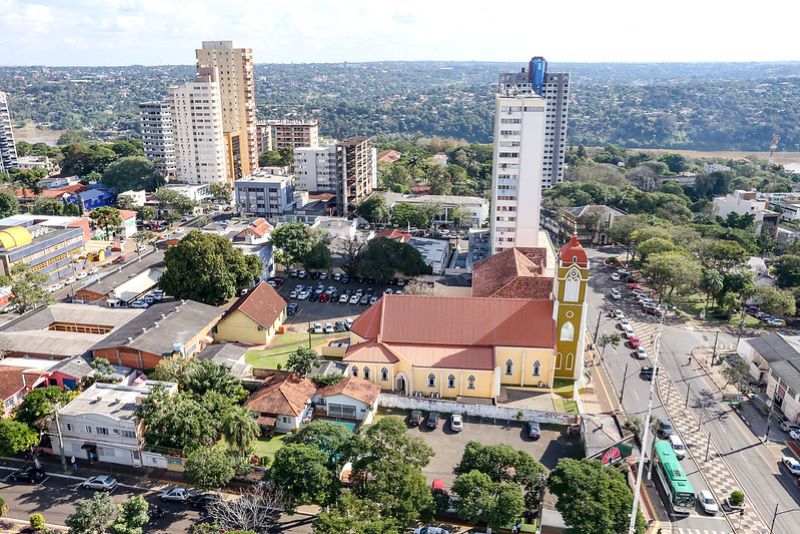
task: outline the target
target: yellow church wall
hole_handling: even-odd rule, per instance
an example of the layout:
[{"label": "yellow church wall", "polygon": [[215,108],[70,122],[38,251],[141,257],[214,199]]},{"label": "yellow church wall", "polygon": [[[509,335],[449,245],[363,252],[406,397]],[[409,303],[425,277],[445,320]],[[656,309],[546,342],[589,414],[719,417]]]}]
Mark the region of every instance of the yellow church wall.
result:
[{"label": "yellow church wall", "polygon": [[[447,398],[466,397],[492,398],[492,389],[494,378],[494,372],[473,370],[426,368],[414,368],[413,373],[413,389],[409,392],[420,391],[427,397],[432,393],[439,393],[441,397]],[[474,388],[470,389],[469,376],[475,376]],[[434,375],[434,386],[429,385],[429,375]],[[449,378],[452,374],[454,380],[453,387],[450,387]]]},{"label": "yellow church wall", "polygon": [[[540,382],[550,387],[555,357],[555,351],[551,349],[516,347],[495,347],[495,360],[501,376],[501,384],[512,386],[538,386]],[[534,366],[536,361],[540,362],[538,375],[534,375]],[[512,363],[511,374],[507,373],[507,363],[510,359]]]}]

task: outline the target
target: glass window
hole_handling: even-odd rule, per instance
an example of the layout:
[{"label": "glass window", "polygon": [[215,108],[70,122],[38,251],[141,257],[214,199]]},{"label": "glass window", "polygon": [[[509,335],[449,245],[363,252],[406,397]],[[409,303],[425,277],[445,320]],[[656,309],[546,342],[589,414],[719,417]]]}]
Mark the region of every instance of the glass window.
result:
[{"label": "glass window", "polygon": [[363,371],[363,377],[364,379],[369,380],[370,378],[370,369],[367,367],[365,367]]},{"label": "glass window", "polygon": [[510,359],[506,361],[505,368],[505,373],[507,376],[513,374],[513,363]]},{"label": "glass window", "polygon": [[428,375],[428,387],[431,388],[435,387],[435,383],[436,381],[435,375],[431,373],[431,374]]},{"label": "glass window", "polygon": [[570,342],[574,341],[574,325],[568,321],[562,326],[560,336],[560,341]]},{"label": "glass window", "polygon": [[450,389],[454,389],[455,387],[455,376],[451,374],[448,377],[448,388]]},{"label": "glass window", "polygon": [[381,374],[380,372],[381,377],[381,381],[387,381],[388,379],[388,369],[384,367],[384,368],[381,369]]},{"label": "glass window", "polygon": [[533,376],[537,376],[536,377],[540,376],[541,367],[541,363],[538,360],[534,362],[533,369]]},{"label": "glass window", "polygon": [[352,375],[356,377],[358,377],[358,368],[354,366],[352,369]]},{"label": "glass window", "polygon": [[476,379],[474,375],[470,375],[468,378],[468,389],[473,390],[475,389],[475,385]]}]

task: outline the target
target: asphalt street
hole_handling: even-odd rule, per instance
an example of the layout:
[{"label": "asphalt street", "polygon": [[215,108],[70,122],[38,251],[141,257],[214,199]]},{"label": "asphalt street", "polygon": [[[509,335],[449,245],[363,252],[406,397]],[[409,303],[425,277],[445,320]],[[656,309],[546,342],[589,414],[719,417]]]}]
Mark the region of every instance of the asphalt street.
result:
[{"label": "asphalt street", "polygon": [[[748,419],[752,427],[727,405],[718,402],[710,407],[704,408],[697,406],[703,390],[719,393],[700,366],[688,363],[691,350],[699,346],[713,347],[715,332],[692,330],[683,325],[666,324],[662,335],[659,365],[664,367],[682,395],[688,391],[688,404],[701,419],[704,429],[710,433],[715,446],[725,458],[746,496],[769,525],[777,502],[780,511],[797,509],[800,491],[780,469],[778,462],[785,452],[779,441],[787,438],[774,424],[771,433],[774,442],[767,446],[760,442],[765,428],[758,415]],[[658,319],[644,314],[629,298],[629,292],[624,284],[610,280],[611,269],[602,266],[602,259],[610,254],[593,250],[589,252],[592,264],[589,301],[589,328],[593,333],[600,312],[600,334],[618,332],[617,321],[608,316],[608,311],[619,308],[624,311],[652,358],[652,340],[658,329]],[[603,359],[617,394],[624,388],[623,406],[629,417],[645,418],[651,383],[638,377],[640,367],[651,365],[651,360],[636,360],[627,345],[607,346]],[[730,528],[722,517],[709,517],[698,511],[688,517],[674,518],[674,526],[693,532],[729,532]],[[704,451],[691,451],[682,464],[695,490],[708,489],[700,470],[703,466]],[[774,532],[778,534],[795,534],[800,532],[800,511],[779,516],[776,521]],[[654,401],[653,417],[664,418],[666,414],[656,394]],[[615,302],[608,295],[611,286],[620,288],[624,299]],[[719,344],[734,345],[737,339],[721,332]],[[627,363],[627,376],[623,380]]]}]

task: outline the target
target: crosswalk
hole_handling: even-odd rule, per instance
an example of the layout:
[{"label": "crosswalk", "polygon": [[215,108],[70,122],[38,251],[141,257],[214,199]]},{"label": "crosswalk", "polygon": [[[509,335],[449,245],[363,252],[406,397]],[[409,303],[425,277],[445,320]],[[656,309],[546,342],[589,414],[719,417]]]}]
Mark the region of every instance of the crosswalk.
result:
[{"label": "crosswalk", "polygon": [[677,527],[673,527],[671,531],[674,534],[734,534],[727,530],[718,530],[698,529]]}]

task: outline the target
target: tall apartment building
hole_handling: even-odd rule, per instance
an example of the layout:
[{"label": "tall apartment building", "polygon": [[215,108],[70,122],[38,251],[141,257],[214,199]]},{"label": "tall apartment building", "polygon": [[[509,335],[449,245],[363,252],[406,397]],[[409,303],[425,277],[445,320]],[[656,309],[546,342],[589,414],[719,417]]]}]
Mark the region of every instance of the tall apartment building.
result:
[{"label": "tall apartment building", "polygon": [[377,157],[376,151],[368,137],[353,137],[337,143],[337,169],[339,182],[337,190],[337,208],[341,215],[349,215],[355,210],[356,206],[370,195],[376,185],[377,173],[376,161]]},{"label": "tall apartment building", "polygon": [[493,154],[492,193],[492,210],[490,221],[492,253],[496,253],[512,247],[538,247],[539,222],[542,192],[542,181],[546,116],[546,100],[531,91],[516,91],[511,88],[495,96],[495,116]]},{"label": "tall apartment building", "polygon": [[226,163],[226,145],[223,130],[219,85],[216,78],[216,69],[203,67],[199,68],[195,81],[170,88],[169,96],[173,125],[173,132],[176,160],[176,175],[177,181],[190,184],[205,184],[227,180],[229,175]]},{"label": "tall apartment building", "polygon": [[17,154],[15,144],[7,96],[5,92],[0,92],[0,172],[8,171],[11,168],[16,168],[18,164]]},{"label": "tall apartment building", "polygon": [[[202,48],[196,50],[197,66],[198,72],[205,67],[216,68],[220,93],[223,131],[232,134],[225,138],[229,145],[226,151],[228,154],[239,153],[238,161],[232,163],[235,167],[230,179],[248,175],[258,169],[258,151],[256,131],[256,112],[252,49],[246,48],[234,48],[231,41],[203,41]],[[230,146],[238,139],[238,147]]]},{"label": "tall apartment building", "polygon": [[140,114],[141,136],[146,157],[154,163],[157,172],[166,177],[174,177],[176,173],[176,162],[171,104],[167,101],[156,101],[139,103]]},{"label": "tall apartment building", "polygon": [[296,179],[296,189],[314,192],[337,192],[338,186],[337,148],[335,144],[316,148],[308,147],[294,148],[294,172]]},{"label": "tall apartment building", "polygon": [[273,150],[272,127],[267,121],[259,121],[256,125],[256,142],[259,155],[265,152]]},{"label": "tall apartment building", "polygon": [[271,126],[274,150],[282,148],[291,148],[310,147],[315,148],[319,146],[319,124],[317,120],[271,120],[266,122]]},{"label": "tall apartment building", "polygon": [[544,98],[547,102],[544,147],[545,151],[543,163],[542,188],[548,188],[563,181],[564,175],[564,165],[567,136],[567,130],[569,95],[569,73],[548,72],[546,60],[542,57],[534,57],[529,61],[528,66],[515,73],[502,73],[499,78],[499,89],[501,93],[508,91],[518,92],[527,91],[532,92]]}]

